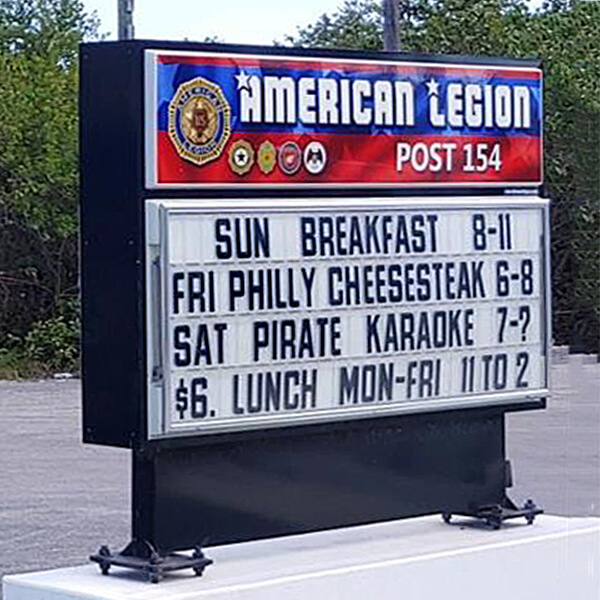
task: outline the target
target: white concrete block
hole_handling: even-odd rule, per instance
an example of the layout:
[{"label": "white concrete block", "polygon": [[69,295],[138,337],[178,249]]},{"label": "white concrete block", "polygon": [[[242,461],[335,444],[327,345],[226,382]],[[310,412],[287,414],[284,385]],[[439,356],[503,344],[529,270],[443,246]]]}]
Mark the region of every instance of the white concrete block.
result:
[{"label": "white concrete block", "polygon": [[432,516],[211,548],[205,553],[216,562],[199,579],[190,570],[169,574],[157,585],[149,583],[145,576],[114,566],[109,576],[102,576],[95,565],[4,577],[5,600],[230,600],[371,600],[600,600],[600,519],[540,516],[531,527],[521,519],[510,521],[499,531],[492,531],[467,519],[455,518],[451,525],[445,525],[438,516]]}]

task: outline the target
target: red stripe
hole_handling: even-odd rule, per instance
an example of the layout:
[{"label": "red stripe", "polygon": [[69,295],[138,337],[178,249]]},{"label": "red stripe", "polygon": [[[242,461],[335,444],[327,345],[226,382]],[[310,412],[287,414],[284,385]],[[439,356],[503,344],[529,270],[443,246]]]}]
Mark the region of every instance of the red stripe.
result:
[{"label": "red stripe", "polygon": [[162,64],[183,64],[238,67],[278,68],[309,69],[327,71],[333,68],[346,71],[363,71],[396,74],[400,73],[406,76],[432,72],[453,76],[464,76],[485,78],[498,77],[540,80],[541,72],[538,68],[507,69],[491,66],[484,66],[480,68],[470,65],[464,68],[459,68],[455,65],[434,66],[430,63],[419,63],[407,64],[402,62],[385,64],[375,61],[350,63],[343,60],[296,60],[284,57],[276,58],[258,56],[254,57],[213,55],[169,55],[159,54],[156,61]]},{"label": "red stripe", "polygon": [[[527,183],[536,184],[541,178],[541,140],[537,138],[495,138],[471,136],[369,136],[316,134],[234,133],[220,157],[202,166],[197,166],[179,157],[166,132],[158,132],[157,145],[157,183],[164,184],[176,183],[193,186],[205,184],[248,184],[307,183],[320,184],[331,183],[346,184],[369,183],[376,184],[397,183],[445,183],[473,185],[496,182]],[[277,165],[271,174],[266,175],[261,172],[256,161],[249,173],[239,176],[230,169],[228,152],[234,142],[243,139],[251,143],[256,152],[263,141],[269,140],[277,147],[287,141],[296,141],[302,150],[310,140],[320,140],[328,151],[327,164],[321,175],[311,175],[303,167],[293,176],[285,175]],[[396,169],[396,144],[403,141],[415,143],[453,142],[457,144],[453,171],[428,172],[419,172],[407,164],[400,173]],[[502,167],[498,172],[491,169],[484,173],[462,171],[465,144],[484,142],[491,148],[492,144],[499,143],[501,147]]]}]

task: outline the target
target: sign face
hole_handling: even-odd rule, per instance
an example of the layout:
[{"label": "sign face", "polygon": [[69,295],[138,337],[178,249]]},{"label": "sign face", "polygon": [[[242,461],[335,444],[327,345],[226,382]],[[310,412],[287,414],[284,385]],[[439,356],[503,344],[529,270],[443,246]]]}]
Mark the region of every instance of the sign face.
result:
[{"label": "sign face", "polygon": [[286,185],[351,187],[460,186],[537,186],[542,182],[542,75],[540,68],[496,65],[385,61],[147,50],[145,54],[145,107],[146,188],[187,188],[240,185],[281,187]]},{"label": "sign face", "polygon": [[360,199],[228,201],[149,201],[146,207],[148,340],[149,437],[167,437],[414,412],[503,404],[547,395],[548,249],[547,202],[536,198],[465,198],[456,199]]}]

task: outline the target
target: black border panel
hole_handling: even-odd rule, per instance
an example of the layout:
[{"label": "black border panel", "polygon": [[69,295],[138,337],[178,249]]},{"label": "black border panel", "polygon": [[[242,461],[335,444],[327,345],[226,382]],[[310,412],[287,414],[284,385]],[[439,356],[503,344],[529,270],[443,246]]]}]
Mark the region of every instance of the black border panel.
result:
[{"label": "black border panel", "polygon": [[145,420],[140,412],[145,403],[144,368],[145,345],[144,304],[143,216],[141,209],[142,146],[141,141],[143,111],[141,89],[142,69],[141,54],[134,45],[98,44],[92,47],[84,45],[81,50],[80,79],[81,230],[83,353],[83,435],[86,442],[123,446],[129,446],[139,441],[145,428]]}]

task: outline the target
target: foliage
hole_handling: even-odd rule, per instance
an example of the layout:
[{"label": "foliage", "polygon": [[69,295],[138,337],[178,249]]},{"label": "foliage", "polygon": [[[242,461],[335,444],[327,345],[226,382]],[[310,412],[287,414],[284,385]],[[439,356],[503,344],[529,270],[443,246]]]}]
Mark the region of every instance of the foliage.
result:
[{"label": "foliage", "polygon": [[60,314],[59,316],[35,324],[25,338],[25,355],[28,360],[43,364],[52,371],[71,371],[77,368],[79,353],[80,319],[68,320]]},{"label": "foliage", "polygon": [[575,349],[597,351],[600,340],[600,110],[600,5],[596,2],[553,2],[533,20],[535,26],[531,28],[532,44],[540,48],[545,61],[546,90],[545,101],[546,123],[546,150],[545,175],[548,191],[553,201],[553,232],[554,320],[555,338],[570,342]]},{"label": "foliage", "polygon": [[[600,342],[600,71],[600,3],[572,0],[548,0],[537,11],[531,12],[525,0],[399,0],[399,34],[402,51],[429,54],[480,55],[543,59],[545,75],[545,173],[546,191],[552,199],[553,326],[555,343],[570,344],[577,350],[598,351]],[[379,2],[365,2],[353,9],[349,2],[330,17],[323,15],[316,23],[287,38],[293,45],[340,47],[358,49],[382,48],[383,35]]]},{"label": "foliage", "polygon": [[0,348],[0,380],[27,379],[32,379],[45,377],[48,373],[44,366],[24,358],[19,350],[11,350],[7,348]]},{"label": "foliage", "polygon": [[[77,53],[79,41],[95,35],[97,22],[83,13],[83,5],[75,0],[0,0],[0,166],[0,324],[0,347],[9,348],[11,339],[20,339],[24,345],[29,331],[37,323],[31,333],[38,340],[44,320],[60,328],[55,322],[65,301],[77,297],[78,163]],[[12,349],[12,356],[24,357],[28,355],[24,348]],[[57,335],[50,325],[48,332]]]},{"label": "foliage", "polygon": [[343,6],[331,15],[325,14],[321,15],[315,23],[304,28],[298,28],[296,36],[290,35],[285,37],[287,43],[296,46],[305,46],[329,48],[357,48],[377,51],[383,48],[382,37],[381,33],[383,24],[380,6],[380,2],[373,0],[359,0],[355,2],[349,0],[345,0]]},{"label": "foliage", "polygon": [[25,354],[23,340],[16,336],[9,335],[5,336],[4,347],[0,347],[0,380],[7,379],[36,378],[42,377],[48,374],[48,369],[42,364],[30,359]]},{"label": "foliage", "polygon": [[58,372],[77,372],[79,360],[80,332],[80,308],[78,300],[71,300],[62,304],[56,317],[34,323],[24,338],[10,334],[5,335],[4,346],[0,348],[0,379],[14,379],[46,376]]}]

